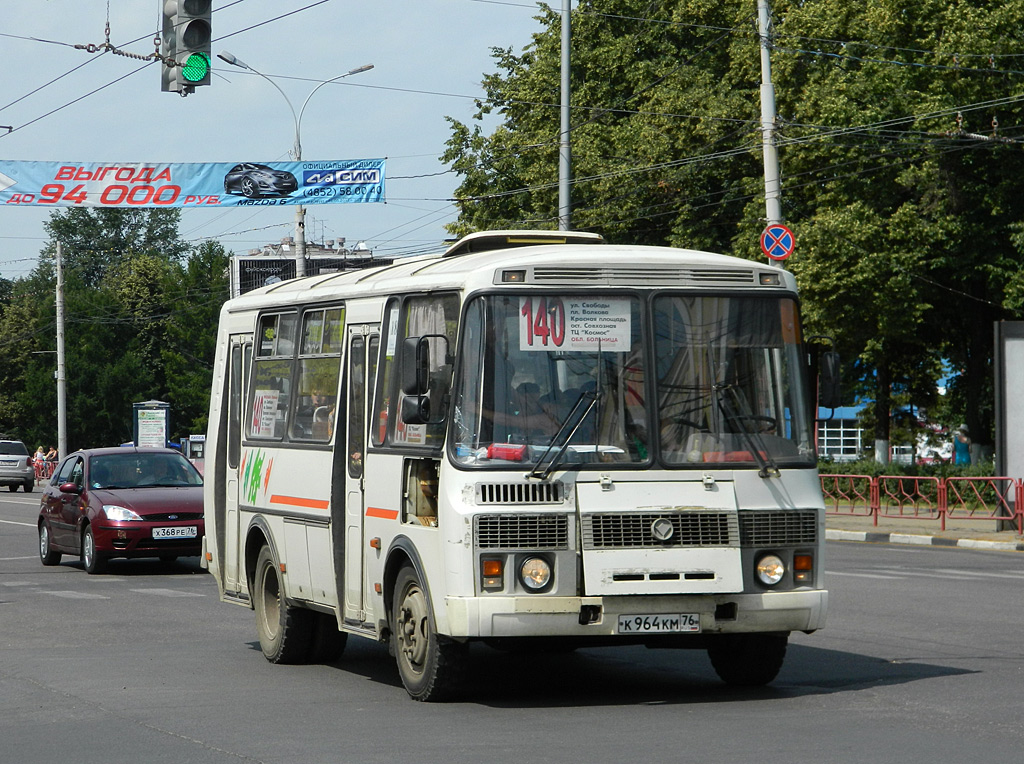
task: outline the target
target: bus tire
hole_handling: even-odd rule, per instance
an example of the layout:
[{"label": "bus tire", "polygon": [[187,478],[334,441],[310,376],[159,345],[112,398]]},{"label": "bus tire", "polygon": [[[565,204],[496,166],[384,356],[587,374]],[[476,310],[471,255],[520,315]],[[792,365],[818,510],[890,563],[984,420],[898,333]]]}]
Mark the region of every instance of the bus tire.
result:
[{"label": "bus tire", "polygon": [[732,634],[715,636],[707,649],[713,667],[720,679],[730,686],[745,687],[763,686],[774,680],[782,667],[787,647],[788,638],[788,634]]},{"label": "bus tire", "polygon": [[468,644],[451,641],[437,635],[429,597],[412,566],[406,564],[398,572],[395,582],[391,616],[392,646],[401,679],[409,695],[415,700],[431,702],[445,700],[451,697],[461,683],[468,651]]},{"label": "bus tire", "polygon": [[280,570],[269,547],[264,544],[258,555],[255,569],[253,602],[258,636],[262,652],[268,661],[277,664],[291,664],[305,662],[312,638],[313,611],[286,605],[283,594],[283,584]]},{"label": "bus tire", "polygon": [[338,629],[336,618],[332,615],[324,613],[314,613],[314,621],[308,659],[309,663],[317,663],[328,664],[336,662],[342,655],[346,646],[348,634]]}]

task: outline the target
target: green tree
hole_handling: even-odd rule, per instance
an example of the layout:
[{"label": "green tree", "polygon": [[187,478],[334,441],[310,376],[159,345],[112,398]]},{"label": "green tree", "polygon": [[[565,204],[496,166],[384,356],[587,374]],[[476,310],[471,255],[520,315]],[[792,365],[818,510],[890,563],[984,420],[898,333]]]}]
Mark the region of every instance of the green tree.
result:
[{"label": "green tree", "polygon": [[220,307],[230,296],[229,279],[230,254],[219,243],[208,241],[195,248],[187,262],[173,267],[164,284],[164,293],[170,305],[179,306],[167,324],[166,343],[161,352],[166,382],[167,400],[175,402],[174,416],[181,435],[206,433]]},{"label": "green tree", "polygon": [[177,215],[165,210],[132,210],[130,216],[110,215],[117,210],[72,210],[54,213],[48,225],[54,238],[44,249],[38,266],[28,277],[15,281],[9,297],[0,307],[0,348],[8,362],[0,365],[0,430],[14,432],[27,441],[56,444],[56,327],[54,250],[58,240],[67,259],[64,270],[65,348],[68,441],[71,448],[116,444],[132,438],[132,403],[152,399],[169,401],[177,436],[204,431],[219,308],[227,296],[227,254],[219,244],[207,243],[190,249],[177,237]]},{"label": "green tree", "polygon": [[66,268],[79,272],[85,287],[95,287],[103,283],[109,270],[124,260],[140,254],[146,254],[165,261],[178,261],[187,253],[188,245],[179,238],[177,228],[180,218],[180,209],[110,208],[70,208],[55,211],[46,225],[52,240],[46,251],[52,255],[53,246],[59,241],[63,246],[62,257]]},{"label": "green tree", "polygon": [[[1024,200],[1016,188],[1024,160],[1024,76],[1013,57],[1024,42],[1024,0],[877,0],[861,4],[835,0],[785,0],[773,3],[772,58],[776,94],[785,217],[797,234],[797,252],[787,264],[799,279],[809,330],[834,335],[846,360],[844,374],[864,400],[873,401],[869,414],[877,439],[889,440],[894,408],[932,404],[944,359],[954,368],[954,409],[983,443],[992,435],[991,374],[993,320],[1019,316],[1024,286],[1020,273]],[[614,241],[654,243],[720,251],[758,260],[764,208],[759,116],[761,73],[754,0],[684,0],[656,3],[633,0],[582,0],[573,16],[572,71],[573,227],[599,231]],[[487,75],[475,126],[454,121],[444,158],[462,175],[456,233],[491,227],[554,227],[557,213],[559,25],[558,15],[544,7],[532,44],[520,54],[495,50],[498,73]],[[483,126],[497,117],[498,125],[487,135]]]},{"label": "green tree", "polygon": [[[55,432],[51,429],[40,432],[32,427],[37,408],[49,404],[55,407],[54,364],[53,346],[47,341],[55,335],[55,325],[52,314],[47,315],[47,297],[52,302],[53,289],[47,289],[44,278],[35,273],[34,277],[14,280],[9,296],[0,307],[0,357],[4,358],[0,366],[0,431],[27,441],[40,439],[44,442],[55,444]],[[45,389],[39,390],[40,376],[38,371],[45,367],[49,374]]]}]

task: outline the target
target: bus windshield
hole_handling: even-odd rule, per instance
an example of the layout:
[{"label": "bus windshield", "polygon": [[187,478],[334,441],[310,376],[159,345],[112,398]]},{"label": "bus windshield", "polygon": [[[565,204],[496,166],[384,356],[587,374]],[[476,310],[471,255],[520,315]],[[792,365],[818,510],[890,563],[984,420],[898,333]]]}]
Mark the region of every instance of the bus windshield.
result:
[{"label": "bus windshield", "polygon": [[684,468],[724,461],[766,469],[813,463],[814,454],[805,396],[802,358],[795,301],[787,298],[660,293],[647,306],[637,295],[528,294],[476,296],[468,305],[461,346],[462,357],[454,387],[452,446],[456,462],[464,466],[538,468],[613,463]]}]

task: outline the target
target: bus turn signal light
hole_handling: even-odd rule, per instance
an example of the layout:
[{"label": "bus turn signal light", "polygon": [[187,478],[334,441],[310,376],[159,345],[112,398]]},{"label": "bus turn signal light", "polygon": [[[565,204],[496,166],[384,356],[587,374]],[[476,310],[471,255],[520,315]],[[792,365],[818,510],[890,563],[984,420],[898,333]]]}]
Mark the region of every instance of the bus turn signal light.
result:
[{"label": "bus turn signal light", "polygon": [[795,554],[793,560],[794,578],[797,583],[810,583],[813,579],[813,556],[809,554]]},{"label": "bus turn signal light", "polygon": [[483,589],[488,590],[499,590],[503,588],[503,560],[499,559],[485,559],[481,561],[482,585]]}]

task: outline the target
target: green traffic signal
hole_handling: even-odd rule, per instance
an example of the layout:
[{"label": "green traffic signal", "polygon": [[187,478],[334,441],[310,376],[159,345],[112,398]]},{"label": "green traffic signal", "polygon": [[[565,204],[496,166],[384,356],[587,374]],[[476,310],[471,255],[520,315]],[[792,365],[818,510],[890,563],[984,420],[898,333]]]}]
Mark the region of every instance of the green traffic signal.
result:
[{"label": "green traffic signal", "polygon": [[189,82],[199,82],[206,78],[210,73],[211,63],[210,59],[205,53],[191,53],[181,66],[181,72],[184,79]]}]

